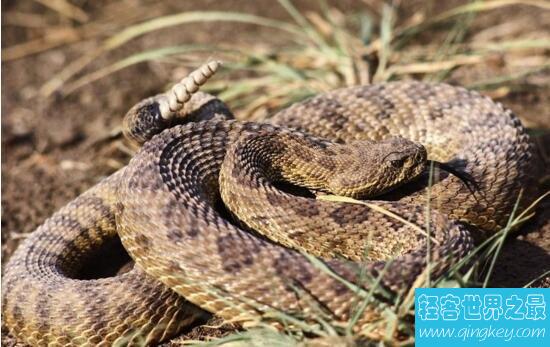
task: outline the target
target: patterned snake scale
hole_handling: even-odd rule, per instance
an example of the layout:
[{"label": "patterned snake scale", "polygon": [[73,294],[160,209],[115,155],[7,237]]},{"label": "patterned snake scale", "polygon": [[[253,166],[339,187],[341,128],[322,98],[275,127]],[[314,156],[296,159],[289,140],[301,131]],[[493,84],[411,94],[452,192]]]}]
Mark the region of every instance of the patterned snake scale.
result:
[{"label": "patterned snake scale", "polygon": [[[476,234],[487,235],[506,224],[521,188],[528,186],[534,160],[529,138],[514,113],[478,93],[444,84],[394,82],[335,90],[290,106],[263,123],[235,121],[222,101],[196,90],[216,71],[216,61],[198,69],[168,92],[142,101],[129,111],[124,121],[126,136],[143,145],[129,164],[76,198],[46,221],[23,242],[5,267],[2,297],[4,323],[19,341],[32,345],[124,345],[153,344],[166,340],[191,324],[205,310],[227,319],[246,321],[276,309],[313,319],[321,314],[330,322],[348,321],[357,302],[356,293],[330,273],[369,289],[369,282],[360,282],[361,271],[380,279],[381,286],[394,293],[406,292],[426,267],[427,241],[425,227],[429,222],[432,241],[429,257],[435,262],[430,274],[435,278],[472,249]],[[136,264],[131,270],[106,278],[82,279],[79,272],[98,252],[119,239]],[[368,199],[384,194],[385,200],[364,200],[402,218],[362,205],[314,199],[328,193]],[[385,303],[373,300],[358,322],[359,328],[378,318]],[[436,170],[427,203],[428,158],[450,170]],[[321,266],[303,252],[319,257]]]}]

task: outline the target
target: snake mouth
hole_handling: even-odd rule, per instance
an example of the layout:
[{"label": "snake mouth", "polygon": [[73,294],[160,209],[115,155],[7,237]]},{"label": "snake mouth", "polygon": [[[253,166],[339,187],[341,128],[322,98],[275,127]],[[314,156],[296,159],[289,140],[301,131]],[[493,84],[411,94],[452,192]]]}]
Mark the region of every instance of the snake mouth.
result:
[{"label": "snake mouth", "polygon": [[472,193],[479,189],[479,184],[472,175],[466,172],[457,170],[448,164],[433,160],[428,160],[428,163],[433,164],[433,166],[450,174],[451,174],[461,180],[461,181],[468,189]]}]

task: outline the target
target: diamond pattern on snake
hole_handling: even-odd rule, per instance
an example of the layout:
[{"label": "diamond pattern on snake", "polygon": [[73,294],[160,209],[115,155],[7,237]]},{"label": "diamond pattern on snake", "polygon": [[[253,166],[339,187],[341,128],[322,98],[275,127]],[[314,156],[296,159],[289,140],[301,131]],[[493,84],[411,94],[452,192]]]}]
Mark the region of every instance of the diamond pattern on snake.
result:
[{"label": "diamond pattern on snake", "polygon": [[[372,282],[360,281],[361,272],[378,279],[381,287],[395,294],[405,293],[425,270],[428,256],[433,263],[430,273],[434,279],[470,252],[476,241],[504,226],[522,187],[528,187],[534,159],[531,141],[517,117],[509,110],[478,93],[450,85],[405,81],[337,89],[292,105],[262,122],[237,121],[222,100],[197,90],[215,73],[220,63],[212,61],[196,70],[167,92],[139,102],[124,117],[124,136],[142,147],[127,165],[60,209],[24,241],[7,264],[3,282],[2,302],[5,325],[20,341],[32,345],[69,345],[154,344],[171,338],[207,311],[226,319],[248,321],[275,309],[313,320],[320,314],[330,323],[349,321],[357,300],[355,292],[332,274],[368,289]],[[136,265],[130,271],[107,278],[79,280],[79,270],[99,251],[119,238]],[[371,301],[356,325],[362,328],[378,318],[388,304],[382,298]],[[328,193],[360,199],[379,208],[314,198]],[[429,169],[435,167],[433,185],[427,186]],[[301,187],[308,194],[293,194],[291,188]],[[431,247],[426,247],[429,234]]]}]

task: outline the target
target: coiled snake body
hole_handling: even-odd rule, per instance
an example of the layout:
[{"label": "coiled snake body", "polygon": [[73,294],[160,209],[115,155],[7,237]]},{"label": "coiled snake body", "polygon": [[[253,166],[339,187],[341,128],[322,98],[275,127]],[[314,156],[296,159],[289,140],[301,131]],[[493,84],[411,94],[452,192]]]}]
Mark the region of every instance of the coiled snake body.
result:
[{"label": "coiled snake body", "polygon": [[[532,163],[531,144],[518,119],[508,110],[475,92],[443,84],[399,82],[342,89],[323,94],[285,109],[264,123],[235,122],[223,102],[195,90],[215,71],[217,64],[211,64],[194,73],[168,94],[144,100],[127,114],[125,128],[128,136],[144,145],[128,165],[63,207],[25,240],[7,264],[3,281],[3,312],[6,325],[17,338],[32,345],[97,345],[155,343],[174,335],[200,315],[197,306],[228,319],[246,320],[271,310],[294,312],[309,320],[322,313],[328,321],[342,322],[350,318],[357,299],[355,292],[327,271],[358,284],[361,268],[374,277],[380,276],[380,285],[394,292],[406,291],[426,268],[427,255],[435,264],[430,271],[435,278],[472,249],[472,237],[462,222],[490,233],[506,222],[521,188],[527,184]],[[136,264],[129,272],[108,278],[79,279],[79,270],[97,251],[119,237]],[[326,192],[365,199],[391,191],[411,179],[385,201],[368,200],[402,219],[362,205],[315,200],[308,192],[294,197],[280,182],[289,182],[321,194]],[[427,158],[468,177],[468,181],[436,169],[429,202],[426,197]],[[371,302],[359,322],[361,326],[378,317],[383,303]],[[306,255],[291,248],[298,248],[323,259],[323,270]],[[432,241],[430,254],[426,254],[426,224]],[[228,211],[220,208],[220,195]]]}]

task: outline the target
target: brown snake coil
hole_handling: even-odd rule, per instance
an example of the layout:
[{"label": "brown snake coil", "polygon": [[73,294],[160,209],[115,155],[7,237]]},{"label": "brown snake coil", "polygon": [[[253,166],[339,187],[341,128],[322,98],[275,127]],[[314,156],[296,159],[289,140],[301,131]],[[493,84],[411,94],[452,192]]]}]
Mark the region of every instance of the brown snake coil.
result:
[{"label": "brown snake coil", "polygon": [[[217,68],[216,62],[202,67],[168,93],[144,100],[129,111],[125,120],[125,135],[144,145],[128,165],[81,195],[51,217],[22,243],[5,268],[2,297],[5,326],[21,341],[33,345],[70,345],[153,344],[169,338],[200,316],[199,307],[227,319],[247,320],[277,309],[311,320],[320,315],[330,322],[348,321],[358,301],[357,294],[330,273],[369,289],[370,282],[360,282],[360,272],[379,278],[381,287],[397,294],[409,289],[425,268],[427,255],[433,260],[432,277],[436,277],[472,249],[472,237],[460,220],[487,232],[495,231],[507,221],[520,189],[526,185],[533,162],[530,141],[518,119],[508,110],[477,93],[444,84],[397,82],[335,90],[296,104],[274,115],[268,123],[236,122],[221,100],[196,91]],[[100,279],[82,279],[82,265],[94,261],[94,255],[119,238],[137,265],[126,273]],[[364,199],[386,193],[386,201],[369,201],[402,218],[398,219],[363,205],[316,200],[312,192],[344,194]],[[385,306],[383,300],[372,300],[358,322],[358,328],[377,318]],[[435,170],[428,217],[426,156],[449,170]],[[286,247],[298,247],[323,259],[320,265],[305,254]],[[426,227],[429,221],[431,240],[430,254],[426,254]],[[247,229],[253,229],[274,240],[265,239]]]}]

